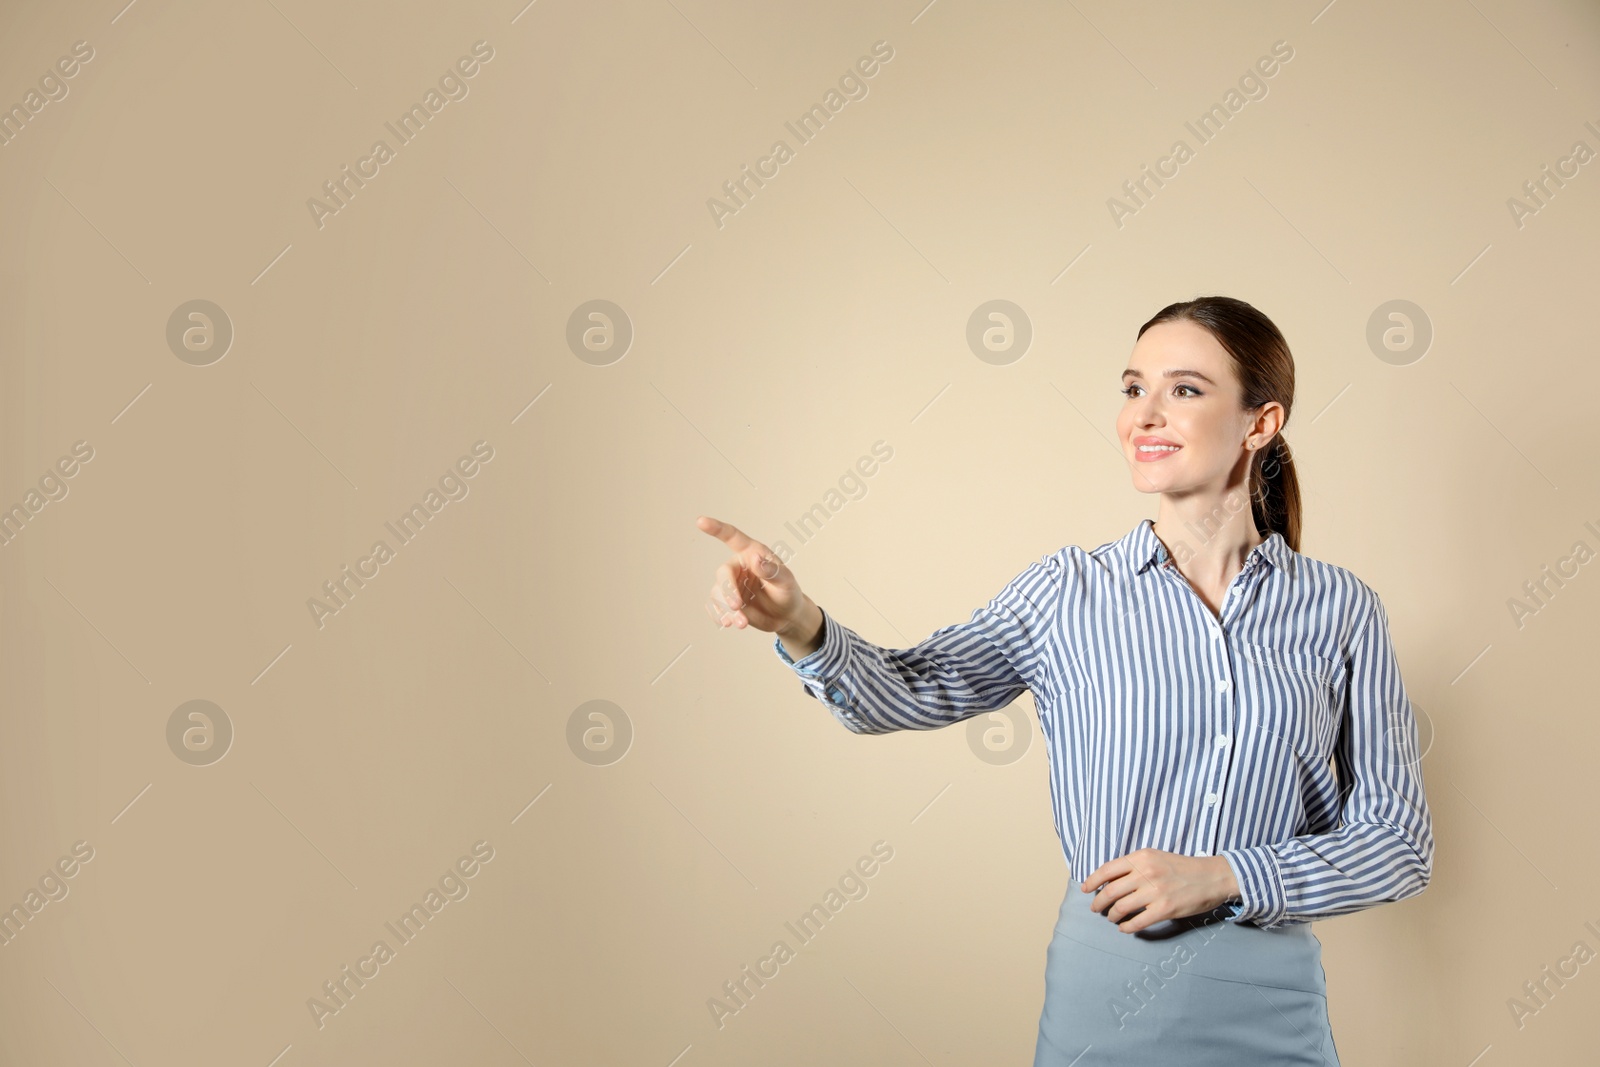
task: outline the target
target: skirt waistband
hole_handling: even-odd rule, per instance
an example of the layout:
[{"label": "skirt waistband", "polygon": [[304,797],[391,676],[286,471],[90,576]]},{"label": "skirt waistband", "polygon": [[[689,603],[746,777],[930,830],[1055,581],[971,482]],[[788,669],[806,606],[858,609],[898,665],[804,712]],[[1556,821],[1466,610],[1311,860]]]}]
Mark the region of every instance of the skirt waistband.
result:
[{"label": "skirt waistband", "polygon": [[1325,995],[1325,977],[1321,962],[1320,943],[1306,922],[1269,928],[1224,921],[1231,911],[1225,905],[1202,914],[1164,920],[1136,932],[1123,932],[1109,919],[1089,907],[1097,893],[1082,893],[1080,880],[1069,880],[1056,923],[1057,935],[1146,966],[1168,979],[1181,972],[1218,979]]}]

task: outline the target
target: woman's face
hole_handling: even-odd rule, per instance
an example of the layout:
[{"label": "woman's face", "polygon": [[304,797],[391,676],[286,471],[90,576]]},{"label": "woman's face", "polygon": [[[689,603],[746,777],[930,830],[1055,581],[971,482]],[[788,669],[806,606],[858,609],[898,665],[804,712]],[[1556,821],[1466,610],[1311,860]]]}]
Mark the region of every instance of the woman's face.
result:
[{"label": "woman's face", "polygon": [[1126,400],[1117,419],[1118,438],[1138,491],[1183,494],[1196,491],[1223,494],[1231,484],[1242,487],[1252,452],[1243,448],[1247,438],[1260,449],[1281,424],[1281,406],[1274,401],[1254,411],[1241,410],[1242,390],[1234,371],[1232,358],[1206,328],[1185,319],[1161,323],[1149,328],[1135,345],[1122,381]]}]

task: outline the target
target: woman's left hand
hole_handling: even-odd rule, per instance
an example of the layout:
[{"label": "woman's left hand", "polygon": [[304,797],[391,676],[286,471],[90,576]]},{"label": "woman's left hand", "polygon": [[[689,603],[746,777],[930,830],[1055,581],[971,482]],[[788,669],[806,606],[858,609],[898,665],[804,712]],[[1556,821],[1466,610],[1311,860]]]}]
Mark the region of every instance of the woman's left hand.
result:
[{"label": "woman's left hand", "polygon": [[1188,856],[1145,847],[1107,862],[1083,879],[1080,891],[1097,892],[1089,907],[1104,914],[1123,932],[1133,933],[1165,920],[1204,913],[1240,895],[1237,881],[1227,860],[1220,856]]}]

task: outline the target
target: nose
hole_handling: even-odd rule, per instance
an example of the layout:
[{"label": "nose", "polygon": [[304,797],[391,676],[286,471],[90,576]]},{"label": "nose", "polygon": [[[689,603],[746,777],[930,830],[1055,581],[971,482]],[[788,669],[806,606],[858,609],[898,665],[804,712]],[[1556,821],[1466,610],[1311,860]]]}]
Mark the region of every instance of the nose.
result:
[{"label": "nose", "polygon": [[1134,422],[1142,428],[1151,428],[1164,424],[1164,414],[1159,397],[1147,395],[1136,400],[1134,407]]}]

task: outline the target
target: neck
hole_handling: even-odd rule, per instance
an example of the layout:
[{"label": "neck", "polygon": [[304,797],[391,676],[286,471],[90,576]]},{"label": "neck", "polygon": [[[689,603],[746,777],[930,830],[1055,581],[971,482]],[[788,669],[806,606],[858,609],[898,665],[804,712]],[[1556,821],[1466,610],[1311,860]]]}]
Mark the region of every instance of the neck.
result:
[{"label": "neck", "polygon": [[1231,575],[1239,570],[1252,550],[1266,539],[1255,527],[1249,496],[1242,492],[1231,492],[1215,499],[1175,498],[1163,494],[1152,530],[1165,546],[1174,564],[1187,575]]}]

